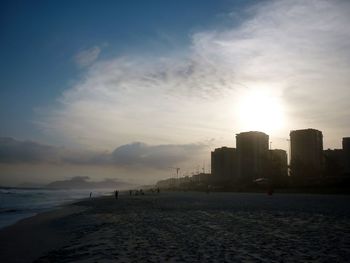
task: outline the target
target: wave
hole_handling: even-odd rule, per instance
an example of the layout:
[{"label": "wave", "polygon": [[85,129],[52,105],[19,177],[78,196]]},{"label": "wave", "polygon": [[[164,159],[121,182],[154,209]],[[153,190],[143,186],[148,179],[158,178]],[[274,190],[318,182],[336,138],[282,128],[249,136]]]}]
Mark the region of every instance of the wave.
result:
[{"label": "wave", "polygon": [[109,194],[109,191],[97,190],[59,190],[41,189],[39,188],[35,189],[13,188],[0,188],[0,228],[10,225],[23,218],[58,207],[62,205],[79,199],[88,198],[91,192],[93,193],[93,197]]},{"label": "wave", "polygon": [[0,189],[0,194],[15,194],[15,192],[8,190],[4,189]]}]

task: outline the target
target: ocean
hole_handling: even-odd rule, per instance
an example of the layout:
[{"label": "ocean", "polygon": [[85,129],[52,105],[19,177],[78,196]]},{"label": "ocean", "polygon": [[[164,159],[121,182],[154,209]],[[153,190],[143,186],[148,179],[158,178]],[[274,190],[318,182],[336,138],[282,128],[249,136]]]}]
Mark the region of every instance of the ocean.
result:
[{"label": "ocean", "polygon": [[91,191],[93,197],[111,194],[112,190],[103,189],[93,190],[61,190],[43,189],[37,188],[33,189],[17,188],[0,188],[0,229],[15,223],[20,220],[51,209],[56,208],[64,204],[80,199],[89,197]]}]

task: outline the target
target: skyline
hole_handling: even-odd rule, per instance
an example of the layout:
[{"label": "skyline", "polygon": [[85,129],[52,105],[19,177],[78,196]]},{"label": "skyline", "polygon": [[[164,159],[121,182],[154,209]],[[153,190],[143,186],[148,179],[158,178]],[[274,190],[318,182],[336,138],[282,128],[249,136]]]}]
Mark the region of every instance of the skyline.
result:
[{"label": "skyline", "polygon": [[[209,161],[211,150],[223,145],[234,146],[234,134],[242,131],[257,130],[269,134],[274,148],[288,149],[289,130],[313,128],[323,131],[325,148],[341,148],[341,138],[350,136],[348,100],[350,96],[350,30],[343,25],[349,24],[350,3],[346,1],[222,1],[214,2],[181,1],[177,3],[157,1],[136,4],[123,2],[86,3],[77,1],[73,4],[8,2],[3,5],[1,33],[4,39],[0,53],[5,59],[0,62],[1,75],[0,118],[1,181],[11,184],[28,181],[48,181],[82,175],[87,175],[94,179],[115,178],[131,181],[150,182],[167,177],[171,171],[166,167],[179,165],[190,168]],[[19,147],[23,141],[34,141],[29,146],[34,159],[20,159],[10,163],[12,147]],[[56,163],[58,156],[64,156],[64,164]],[[44,162],[34,160],[44,155]]]},{"label": "skyline", "polygon": [[[26,164],[33,167],[32,165],[52,165],[55,167],[71,165],[87,166],[89,172],[73,176],[65,176],[63,182],[68,182],[75,179],[82,179],[86,180],[95,179],[91,183],[97,183],[118,180],[120,185],[125,184],[138,184],[146,179],[144,173],[157,171],[176,170],[176,178],[180,175],[177,173],[181,170],[180,176],[184,176],[206,174],[206,161],[203,162],[203,166],[197,164],[191,167],[186,167],[184,173],[182,168],[169,166],[172,165],[182,163],[187,159],[193,159],[193,153],[207,145],[163,145],[153,146],[138,142],[120,146],[113,151],[100,153],[71,151],[68,149],[55,147],[41,144],[31,141],[18,141],[12,138],[0,138],[0,157],[1,163],[10,164],[10,170],[12,165],[18,165]],[[91,166],[104,169],[108,168],[114,171],[119,168],[123,168],[126,175],[135,168],[139,176],[144,176],[135,181],[129,178],[124,182],[122,177],[102,177],[103,181],[101,181],[101,176],[96,177],[96,173],[100,170],[91,170]],[[286,159],[286,164],[290,165],[291,157],[291,145],[289,145],[288,150],[273,148],[268,134],[260,131],[243,131],[235,136],[246,134],[261,134],[267,137],[266,146],[268,151],[279,151],[284,152]],[[22,187],[22,185],[35,187],[48,185],[57,181],[51,181],[33,182],[23,181],[16,186]],[[321,143],[323,147],[323,139],[322,132],[312,128],[291,130],[289,135],[295,132],[315,131],[321,133]],[[344,139],[349,139],[350,137],[342,137],[342,149],[326,149],[322,147],[323,154],[328,151],[344,151]],[[236,150],[237,146],[237,141],[235,148],[230,148],[226,145],[214,149],[211,154],[215,151],[223,148]],[[209,170],[212,170],[212,163],[210,163]],[[164,174],[159,178],[164,179]],[[292,142],[291,138],[286,140]],[[9,168],[3,165],[2,168]]]}]

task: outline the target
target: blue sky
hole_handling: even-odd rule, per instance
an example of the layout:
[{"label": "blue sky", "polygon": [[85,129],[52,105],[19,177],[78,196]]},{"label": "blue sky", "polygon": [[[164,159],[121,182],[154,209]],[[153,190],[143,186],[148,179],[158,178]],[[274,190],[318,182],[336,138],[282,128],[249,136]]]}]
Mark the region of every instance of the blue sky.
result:
[{"label": "blue sky", "polygon": [[[323,131],[325,148],[340,148],[342,137],[350,136],[349,111],[350,89],[350,30],[346,25],[350,24],[350,2],[345,0],[283,0],[245,1],[241,0],[201,1],[3,1],[0,10],[0,75],[0,183],[13,184],[25,181],[23,174],[28,175],[27,180],[44,181],[85,174],[97,177],[137,180],[147,183],[169,176],[163,164],[182,167],[182,171],[188,174],[210,160],[210,151],[221,146],[235,146],[234,134],[255,129],[269,134],[272,147],[288,150],[289,131],[294,129],[315,128]],[[153,176],[141,176],[146,172]]]},{"label": "blue sky", "polygon": [[79,51],[95,46],[104,46],[100,58],[106,58],[110,56],[117,56],[125,53],[159,55],[159,53],[186,49],[191,33],[200,29],[217,26],[225,26],[225,22],[232,25],[232,21],[227,21],[225,16],[228,10],[240,10],[251,1],[234,1],[225,0],[221,1],[34,1],[12,1],[2,2],[1,11],[1,54],[0,69],[1,74],[0,87],[0,107],[2,127],[0,131],[0,136],[15,136],[23,139],[40,138],[40,129],[31,123],[35,117],[35,108],[54,103],[56,98],[77,78],[81,72],[74,63],[73,58]]}]

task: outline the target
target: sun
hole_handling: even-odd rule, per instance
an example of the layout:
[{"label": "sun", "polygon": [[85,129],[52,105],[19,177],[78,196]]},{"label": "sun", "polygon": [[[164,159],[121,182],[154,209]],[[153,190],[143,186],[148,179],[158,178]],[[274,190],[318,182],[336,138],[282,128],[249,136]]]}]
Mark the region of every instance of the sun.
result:
[{"label": "sun", "polygon": [[262,91],[250,91],[243,94],[238,100],[236,107],[236,112],[239,123],[240,128],[243,130],[251,130],[262,131],[268,133],[273,133],[283,128],[285,122],[283,105],[278,97],[270,92]]}]

